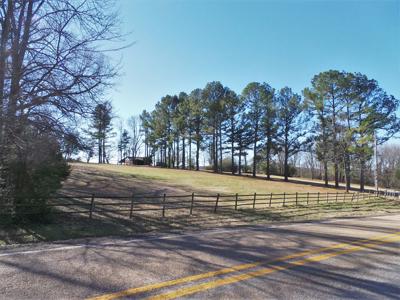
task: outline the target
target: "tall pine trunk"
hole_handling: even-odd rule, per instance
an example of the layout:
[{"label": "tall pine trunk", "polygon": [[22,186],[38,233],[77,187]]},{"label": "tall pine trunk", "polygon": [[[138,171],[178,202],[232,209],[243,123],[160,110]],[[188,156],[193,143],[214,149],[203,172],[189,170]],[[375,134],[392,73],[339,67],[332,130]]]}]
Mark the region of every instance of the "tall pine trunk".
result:
[{"label": "tall pine trunk", "polygon": [[103,138],[103,148],[102,146],[103,154],[103,159],[102,163],[104,164],[106,161],[106,140],[107,139]]},{"label": "tall pine trunk", "polygon": [[182,136],[182,169],[186,169],[186,149],[185,140],[185,136]]},{"label": "tall pine trunk", "polygon": [[164,147],[164,165],[167,166],[167,145],[165,142]]},{"label": "tall pine trunk", "polygon": [[222,155],[222,131],[221,124],[220,122],[219,129],[219,171],[221,174],[223,170],[222,169],[222,158],[223,160]]},{"label": "tall pine trunk", "polygon": [[190,130],[189,135],[189,142],[188,140],[189,148],[189,170],[193,169],[192,168],[192,152],[191,147],[192,149],[191,145],[192,147],[192,134]]},{"label": "tall pine trunk", "polygon": [[215,125],[213,133],[213,149],[214,155],[213,159],[214,167],[214,172],[218,173],[218,146],[217,148],[218,142],[218,138],[217,129]]},{"label": "tall pine trunk", "polygon": [[171,143],[168,143],[168,168],[171,168]]},{"label": "tall pine trunk", "polygon": [[324,159],[324,163],[323,161],[324,167],[324,184],[327,188],[329,184],[328,181],[328,163],[327,159]]},{"label": "tall pine trunk", "polygon": [[179,136],[177,137],[176,148],[176,156],[177,158],[176,167],[179,168],[180,162],[180,153],[179,140]]},{"label": "tall pine trunk", "polygon": [[284,161],[284,180],[287,181],[288,181],[289,174],[288,157],[289,157],[288,153],[288,149],[287,142],[285,146]]},{"label": "tall pine trunk", "polygon": [[234,174],[235,174],[234,161],[234,143],[232,139],[231,144],[231,173]]},{"label": "tall pine trunk", "polygon": [[345,157],[345,173],[346,189],[347,193],[351,188],[351,172],[350,157],[349,152],[348,154],[346,150]]},{"label": "tall pine trunk", "polygon": [[334,169],[335,184],[335,188],[338,188],[339,186],[339,165],[337,161],[337,158],[335,158]]},{"label": "tall pine trunk", "polygon": [[239,148],[239,156],[238,167],[238,171],[239,175],[242,175],[242,147],[240,143]]},{"label": "tall pine trunk", "polygon": [[252,176],[255,177],[256,177],[257,163],[257,149],[258,131],[258,124],[256,121],[254,134],[253,149],[253,169]]},{"label": "tall pine trunk", "polygon": [[234,120],[233,116],[230,120],[231,125],[230,123],[231,137],[230,136],[231,140],[231,173],[234,174],[235,174],[234,161],[234,150],[235,132],[235,127]]},{"label": "tall pine trunk", "polygon": [[270,177],[270,162],[271,146],[271,138],[270,134],[268,134],[267,141],[267,145],[266,162],[267,166],[266,167],[266,172],[267,178],[269,181]]},{"label": "tall pine trunk", "polygon": [[101,164],[102,162],[102,142],[100,138],[98,140],[98,163]]},{"label": "tall pine trunk", "polygon": [[197,138],[196,139],[196,171],[199,171],[199,160],[200,144],[200,140],[199,135],[200,134],[196,133]]},{"label": "tall pine trunk", "polygon": [[362,153],[360,160],[360,192],[363,192],[365,189],[365,168],[366,168],[365,164],[365,160]]}]

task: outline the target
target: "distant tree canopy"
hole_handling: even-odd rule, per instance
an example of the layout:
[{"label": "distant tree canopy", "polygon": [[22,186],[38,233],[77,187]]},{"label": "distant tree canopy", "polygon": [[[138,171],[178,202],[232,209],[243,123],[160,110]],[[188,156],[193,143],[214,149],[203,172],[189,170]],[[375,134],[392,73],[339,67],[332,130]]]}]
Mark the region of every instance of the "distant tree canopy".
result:
[{"label": "distant tree canopy", "polygon": [[[49,195],[58,188],[61,180],[68,172],[61,151],[68,158],[79,149],[86,149],[92,143],[86,143],[77,136],[76,124],[80,117],[89,117],[99,101],[105,88],[110,85],[117,72],[103,50],[108,41],[121,41],[121,37],[118,33],[118,23],[113,1],[55,0],[4,0],[0,6],[0,204],[13,205],[36,202],[44,203]],[[10,212],[11,217],[20,217],[16,209]]]},{"label": "distant tree canopy", "polygon": [[[296,171],[291,163],[300,152],[311,153],[308,157],[314,169],[315,160],[321,161],[324,172],[325,185],[328,185],[329,169],[332,166],[336,187],[344,176],[348,189],[351,184],[351,178],[357,170],[361,190],[364,190],[366,167],[370,164],[373,151],[374,134],[378,136],[379,143],[382,143],[395,134],[400,128],[396,112],[399,106],[399,100],[383,91],[375,80],[368,79],[364,74],[330,70],[314,76],[310,87],[303,89],[303,96],[293,93],[289,87],[276,90],[266,83],[253,82],[248,84],[239,96],[218,81],[208,83],[203,89],[196,89],[188,94],[181,92],[178,96],[167,95],[158,102],[152,112],[144,111],[141,117],[143,130],[146,134],[146,149],[155,156],[160,165],[172,168],[192,168],[199,169],[199,151],[208,153],[209,164],[215,172],[227,171],[227,166],[231,166],[229,172],[241,174],[248,167],[247,158],[251,152],[253,177],[262,167],[269,179],[272,173],[281,173],[286,179]],[[192,142],[196,150],[195,160],[192,164]],[[229,153],[230,159],[229,165],[226,159]],[[282,162],[282,169],[276,166]],[[277,162],[271,162],[274,156]],[[187,157],[187,146],[190,150]]]}]

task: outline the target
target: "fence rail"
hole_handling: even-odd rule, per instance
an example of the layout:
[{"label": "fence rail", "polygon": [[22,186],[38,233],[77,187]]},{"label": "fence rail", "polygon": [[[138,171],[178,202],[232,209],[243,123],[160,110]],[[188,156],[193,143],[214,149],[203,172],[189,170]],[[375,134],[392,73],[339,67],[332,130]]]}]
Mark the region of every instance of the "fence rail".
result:
[{"label": "fence rail", "polygon": [[109,214],[121,214],[126,216],[131,219],[138,213],[151,212],[151,213],[162,212],[158,214],[164,219],[168,213],[174,212],[180,215],[185,214],[191,215],[198,210],[216,213],[220,210],[231,209],[229,210],[251,209],[255,210],[270,209],[281,207],[303,207],[336,203],[350,203],[368,200],[369,201],[379,199],[400,199],[400,192],[378,191],[380,192],[370,191],[365,193],[355,192],[351,193],[343,192],[326,193],[316,192],[298,193],[236,194],[201,194],[169,195],[165,194],[159,195],[141,194],[128,196],[100,195],[61,196],[52,198],[45,206],[41,205],[26,204],[8,205],[0,205],[0,215],[9,215],[16,212],[21,215],[27,215],[36,214],[38,209],[48,208],[53,209],[53,213],[58,214],[86,214],[91,220],[94,215]]}]

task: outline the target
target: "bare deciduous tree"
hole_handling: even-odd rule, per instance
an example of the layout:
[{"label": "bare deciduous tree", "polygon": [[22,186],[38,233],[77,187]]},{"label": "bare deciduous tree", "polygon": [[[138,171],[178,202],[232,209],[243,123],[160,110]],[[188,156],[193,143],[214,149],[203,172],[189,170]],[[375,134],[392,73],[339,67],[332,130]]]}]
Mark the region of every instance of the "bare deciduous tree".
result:
[{"label": "bare deciduous tree", "polygon": [[[78,117],[90,113],[102,94],[105,88],[112,84],[112,80],[117,74],[117,69],[106,54],[112,42],[122,42],[122,37],[119,33],[118,20],[113,1],[73,0],[2,0],[0,6],[0,166],[1,172],[0,177],[3,181],[2,193],[5,187],[10,188],[14,183],[8,180],[12,162],[22,160],[17,154],[27,150],[30,143],[26,143],[26,132],[59,136],[66,132],[71,123],[76,123]],[[27,126],[32,129],[26,131]]]},{"label": "bare deciduous tree", "polygon": [[143,144],[143,131],[141,128],[141,122],[139,117],[137,116],[133,116],[128,119],[128,123],[130,136],[130,143],[131,153],[133,157],[137,157]]}]

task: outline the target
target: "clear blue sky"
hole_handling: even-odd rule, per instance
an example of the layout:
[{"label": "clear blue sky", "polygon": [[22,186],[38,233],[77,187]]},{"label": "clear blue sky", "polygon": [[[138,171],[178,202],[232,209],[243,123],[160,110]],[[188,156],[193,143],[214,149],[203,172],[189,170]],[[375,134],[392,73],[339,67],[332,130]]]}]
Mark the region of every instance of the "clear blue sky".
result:
[{"label": "clear blue sky", "polygon": [[217,80],[239,93],[250,81],[265,81],[277,89],[287,85],[300,93],[303,88],[308,86],[313,75],[325,70],[332,69],[361,72],[376,80],[391,94],[400,97],[400,0],[350,1],[297,1],[293,0],[269,1],[214,1],[120,0],[119,4],[125,31],[131,31],[130,39],[137,43],[122,52],[123,74],[115,89],[109,96],[113,102],[117,113],[124,118],[139,114],[143,109],[152,110],[156,102],[163,96],[204,87],[207,82]]}]

